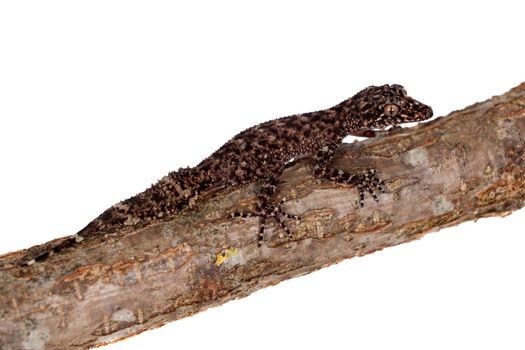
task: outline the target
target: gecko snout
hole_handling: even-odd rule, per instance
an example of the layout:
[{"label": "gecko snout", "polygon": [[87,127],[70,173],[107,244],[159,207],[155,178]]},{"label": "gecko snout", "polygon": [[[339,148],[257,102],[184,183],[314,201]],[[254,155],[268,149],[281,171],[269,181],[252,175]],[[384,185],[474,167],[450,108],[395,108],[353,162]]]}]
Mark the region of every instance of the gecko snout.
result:
[{"label": "gecko snout", "polygon": [[425,120],[431,118],[433,115],[433,111],[431,107],[426,105],[425,105],[421,114],[422,115],[420,120]]},{"label": "gecko snout", "polygon": [[412,122],[421,121],[429,119],[433,116],[433,111],[431,107],[427,105],[414,100],[414,102],[409,104],[407,111],[403,113],[404,117],[407,122]]}]

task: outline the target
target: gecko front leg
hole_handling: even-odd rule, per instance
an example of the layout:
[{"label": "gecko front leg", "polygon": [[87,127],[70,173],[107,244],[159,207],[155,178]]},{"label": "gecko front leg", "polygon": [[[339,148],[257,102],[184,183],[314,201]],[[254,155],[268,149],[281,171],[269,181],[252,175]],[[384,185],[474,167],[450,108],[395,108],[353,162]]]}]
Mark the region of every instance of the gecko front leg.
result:
[{"label": "gecko front leg", "polygon": [[365,173],[357,174],[352,174],[345,171],[330,167],[329,164],[332,159],[338,144],[335,143],[321,148],[314,157],[313,170],[315,177],[333,182],[348,184],[356,186],[359,194],[359,201],[360,207],[364,207],[364,194],[365,190],[371,195],[376,202],[378,202],[378,198],[376,192],[385,192],[385,184],[377,175],[377,170],[373,169],[369,169]]}]

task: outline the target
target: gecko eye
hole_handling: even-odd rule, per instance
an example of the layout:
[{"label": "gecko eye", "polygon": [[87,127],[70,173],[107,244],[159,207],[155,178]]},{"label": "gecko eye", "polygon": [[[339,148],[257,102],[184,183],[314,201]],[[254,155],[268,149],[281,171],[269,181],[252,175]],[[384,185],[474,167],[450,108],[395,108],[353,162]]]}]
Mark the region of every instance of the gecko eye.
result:
[{"label": "gecko eye", "polygon": [[399,106],[395,104],[386,104],[384,108],[384,114],[388,117],[395,117],[399,112]]}]

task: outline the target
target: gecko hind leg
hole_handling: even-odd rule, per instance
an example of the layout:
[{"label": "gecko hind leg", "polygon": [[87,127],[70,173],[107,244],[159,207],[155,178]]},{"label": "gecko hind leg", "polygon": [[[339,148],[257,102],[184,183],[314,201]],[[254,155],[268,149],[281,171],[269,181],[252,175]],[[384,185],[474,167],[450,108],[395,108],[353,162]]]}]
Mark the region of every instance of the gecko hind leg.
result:
[{"label": "gecko hind leg", "polygon": [[274,207],[276,208],[269,211],[241,212],[235,212],[231,214],[231,218],[242,217],[240,218],[258,217],[260,218],[259,225],[259,229],[257,235],[257,245],[261,247],[264,240],[264,235],[266,226],[266,222],[270,219],[274,219],[282,230],[285,232],[288,238],[292,236],[291,232],[283,218],[289,219],[293,219],[297,221],[301,220],[299,216],[286,213],[283,212],[279,205]]},{"label": "gecko hind leg", "polygon": [[251,217],[260,217],[258,234],[257,235],[257,243],[260,248],[264,239],[264,235],[267,219],[274,219],[282,230],[286,233],[287,237],[291,238],[291,233],[286,224],[284,219],[292,219],[300,222],[300,216],[290,214],[284,211],[282,205],[286,200],[286,198],[282,199],[278,204],[273,204],[271,200],[275,192],[276,186],[274,182],[267,182],[262,185],[257,197],[256,209],[251,212],[235,212],[231,214],[231,218],[238,217],[246,218]]},{"label": "gecko hind leg", "polygon": [[266,205],[262,208],[260,208],[260,215],[261,219],[260,226],[257,239],[259,247],[264,239],[264,234],[266,221],[270,218],[274,219],[282,230],[286,233],[288,239],[291,239],[292,235],[290,230],[286,224],[285,219],[299,221],[301,220],[300,216],[294,215],[288,213],[283,210],[282,205],[287,199],[282,199],[279,204],[275,205],[270,203]]}]

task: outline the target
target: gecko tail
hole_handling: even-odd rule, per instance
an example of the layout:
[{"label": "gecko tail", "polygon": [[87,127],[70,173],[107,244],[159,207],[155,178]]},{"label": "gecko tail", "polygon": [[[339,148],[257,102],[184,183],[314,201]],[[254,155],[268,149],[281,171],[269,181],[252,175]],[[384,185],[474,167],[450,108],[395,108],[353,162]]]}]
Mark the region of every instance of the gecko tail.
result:
[{"label": "gecko tail", "polygon": [[23,266],[28,266],[32,265],[37,262],[43,261],[55,254],[63,250],[74,246],[84,239],[76,234],[71,236],[61,238],[39,245],[29,248],[24,255],[19,261],[20,261],[18,265]]},{"label": "gecko tail", "polygon": [[187,206],[191,199],[199,195],[207,186],[205,179],[196,168],[181,168],[177,171],[171,172],[149,188],[142,192],[118,203],[106,210],[83,229],[77,233],[81,237],[87,237],[106,233],[112,233],[123,227],[140,225],[169,216],[183,209]]},{"label": "gecko tail", "polygon": [[58,239],[29,249],[19,260],[19,266],[29,266],[37,262],[43,261],[62,250],[73,247],[86,238],[115,233],[120,229],[126,227],[135,227],[171,215],[186,207],[191,199],[197,196],[207,185],[205,179],[196,168],[182,168],[177,171],[172,172],[144,191],[132,197],[118,203],[109,208],[74,235]]}]

